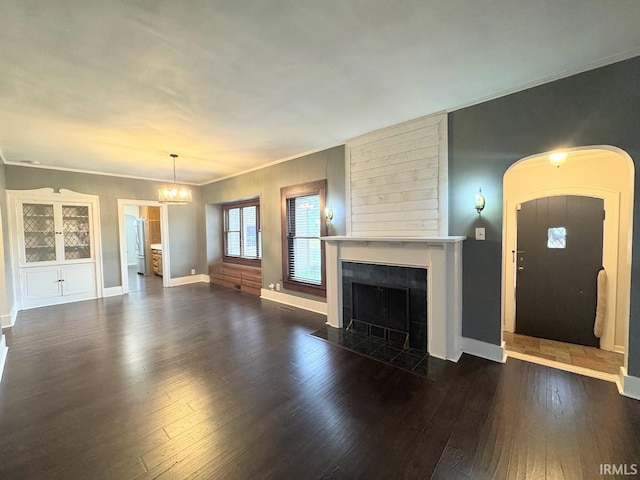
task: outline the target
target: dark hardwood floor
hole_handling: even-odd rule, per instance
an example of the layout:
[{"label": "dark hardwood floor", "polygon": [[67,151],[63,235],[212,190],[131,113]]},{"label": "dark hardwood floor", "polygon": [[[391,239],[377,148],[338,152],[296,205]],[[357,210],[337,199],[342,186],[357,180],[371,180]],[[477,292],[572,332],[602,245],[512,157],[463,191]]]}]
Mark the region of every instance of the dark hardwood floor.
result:
[{"label": "dark hardwood floor", "polygon": [[271,302],[219,287],[200,284],[165,289],[153,289],[124,296],[21,312],[16,327],[5,331],[10,349],[0,393],[0,479],[181,479],[379,479],[600,478],[600,463],[627,464],[640,463],[640,402],[619,396],[613,384],[511,359],[503,365],[464,355],[458,364],[447,363],[424,378],[337,347],[309,335],[323,325],[324,317],[304,311],[288,311]]}]

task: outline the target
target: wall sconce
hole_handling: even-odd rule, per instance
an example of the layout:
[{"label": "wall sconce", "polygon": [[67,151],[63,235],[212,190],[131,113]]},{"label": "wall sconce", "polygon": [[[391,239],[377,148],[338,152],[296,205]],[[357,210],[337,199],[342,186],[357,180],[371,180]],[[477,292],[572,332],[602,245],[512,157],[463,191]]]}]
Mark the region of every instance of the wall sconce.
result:
[{"label": "wall sconce", "polygon": [[475,208],[477,211],[479,216],[481,215],[481,211],[485,208],[485,199],[483,195],[482,196],[482,191],[480,187],[478,191],[475,195]]},{"label": "wall sconce", "polygon": [[332,206],[328,206],[330,207],[325,208],[325,215],[326,223],[327,225],[331,224],[331,222],[333,218],[333,214],[334,214]]},{"label": "wall sconce", "polygon": [[549,156],[549,162],[553,165],[559,168],[560,165],[564,164],[567,158],[567,153],[562,151],[558,151],[556,152],[552,152]]}]

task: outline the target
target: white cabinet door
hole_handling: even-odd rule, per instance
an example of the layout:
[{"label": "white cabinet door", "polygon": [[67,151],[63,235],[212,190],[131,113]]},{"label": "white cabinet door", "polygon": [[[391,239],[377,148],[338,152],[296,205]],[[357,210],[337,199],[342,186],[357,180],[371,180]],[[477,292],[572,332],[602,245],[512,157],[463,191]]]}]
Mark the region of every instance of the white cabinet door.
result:
[{"label": "white cabinet door", "polygon": [[91,203],[77,202],[49,202],[25,201],[19,203],[19,209],[17,218],[19,230],[20,265],[24,267],[40,265],[49,265],[65,263],[91,262],[94,258]]},{"label": "white cabinet door", "polygon": [[64,203],[60,205],[58,221],[59,227],[59,232],[57,240],[61,243],[61,253],[60,258],[69,262],[75,262],[85,260],[89,260],[93,258],[91,233],[91,210],[89,204],[68,204]]},{"label": "white cabinet door", "polygon": [[79,264],[81,265],[68,266],[62,267],[62,277],[63,281],[62,294],[65,295],[91,294],[91,298],[95,296],[95,270],[93,264]]},{"label": "white cabinet door", "polygon": [[31,201],[20,203],[20,208],[18,213],[19,231],[20,265],[25,266],[55,264],[59,260],[57,242],[58,233],[56,228],[58,224],[55,205],[51,203]]},{"label": "white cabinet door", "polygon": [[48,304],[50,299],[61,295],[60,269],[57,267],[44,267],[35,269],[22,269],[22,277],[23,297],[26,303],[35,306]]}]

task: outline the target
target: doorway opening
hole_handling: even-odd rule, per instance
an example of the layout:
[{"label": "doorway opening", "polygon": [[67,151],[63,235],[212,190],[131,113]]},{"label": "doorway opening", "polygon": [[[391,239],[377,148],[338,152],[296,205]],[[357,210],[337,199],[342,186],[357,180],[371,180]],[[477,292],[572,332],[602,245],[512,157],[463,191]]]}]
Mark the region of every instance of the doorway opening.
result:
[{"label": "doorway opening", "polygon": [[168,214],[166,205],[153,201],[149,201],[118,199],[119,228],[120,232],[120,257],[123,294],[156,288],[169,286],[170,279],[169,258]]},{"label": "doorway opening", "polygon": [[[630,295],[632,222],[634,170],[633,161],[626,152],[609,145],[568,149],[566,162],[558,167],[549,162],[549,152],[524,158],[510,167],[503,178],[503,249],[502,302],[503,338],[508,356],[525,359],[575,372],[615,381],[619,374],[619,366],[626,368]],[[579,309],[583,310],[582,341],[564,332],[544,334],[546,307],[571,317],[564,328],[570,330]],[[595,301],[597,274],[601,267],[606,271],[608,291],[602,297],[606,307],[600,339],[590,336],[595,320]],[[568,258],[569,228],[565,221],[572,222],[572,246],[588,237],[589,248],[595,251],[593,265],[583,268],[583,261]],[[583,222],[577,219],[581,214],[573,210],[585,201],[591,208],[604,210],[604,219],[595,217],[591,225],[595,230],[574,235]],[[546,220],[549,225],[538,225],[536,234],[527,231],[528,226],[520,221],[523,210],[547,212],[556,211]],[[596,360],[605,358],[611,361],[607,373],[594,369],[598,366],[585,360],[589,356]],[[580,279],[563,281],[560,269],[575,273]],[[543,269],[531,278],[528,270],[541,261]],[[542,256],[534,260],[531,241],[532,235],[539,235],[532,241]],[[552,295],[535,285],[553,285]],[[572,349],[566,340],[582,343]],[[526,250],[522,244],[528,236],[530,243]],[[526,295],[526,289],[535,292],[529,299]],[[558,211],[563,212],[560,219],[556,218]],[[551,330],[557,330],[557,325],[550,325]],[[572,362],[581,355],[586,358]],[[583,289],[575,283],[583,282]],[[597,245],[600,237],[603,246]],[[570,263],[561,267],[562,261]],[[618,375],[610,373],[617,369]]]}]

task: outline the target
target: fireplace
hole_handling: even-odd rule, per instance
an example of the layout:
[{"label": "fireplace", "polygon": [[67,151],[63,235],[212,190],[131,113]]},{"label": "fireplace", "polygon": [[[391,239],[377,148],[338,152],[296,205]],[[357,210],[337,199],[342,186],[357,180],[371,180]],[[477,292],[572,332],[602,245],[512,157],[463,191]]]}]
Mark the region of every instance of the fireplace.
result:
[{"label": "fireplace", "polygon": [[357,283],[353,282],[351,286],[352,306],[352,317],[347,328],[364,333],[368,336],[374,337],[398,344],[403,344],[404,348],[409,348],[409,334],[408,289],[373,284]]},{"label": "fireplace", "polygon": [[462,243],[465,237],[351,237],[336,236],[323,238],[326,244],[327,306],[327,324],[339,328],[347,328],[353,316],[352,283],[370,284],[408,290],[408,317],[409,347],[427,351],[429,355],[444,359],[457,360],[461,353],[461,297]]},{"label": "fireplace", "polygon": [[343,322],[344,327],[397,344],[427,352],[427,269],[351,262],[342,262]]}]

